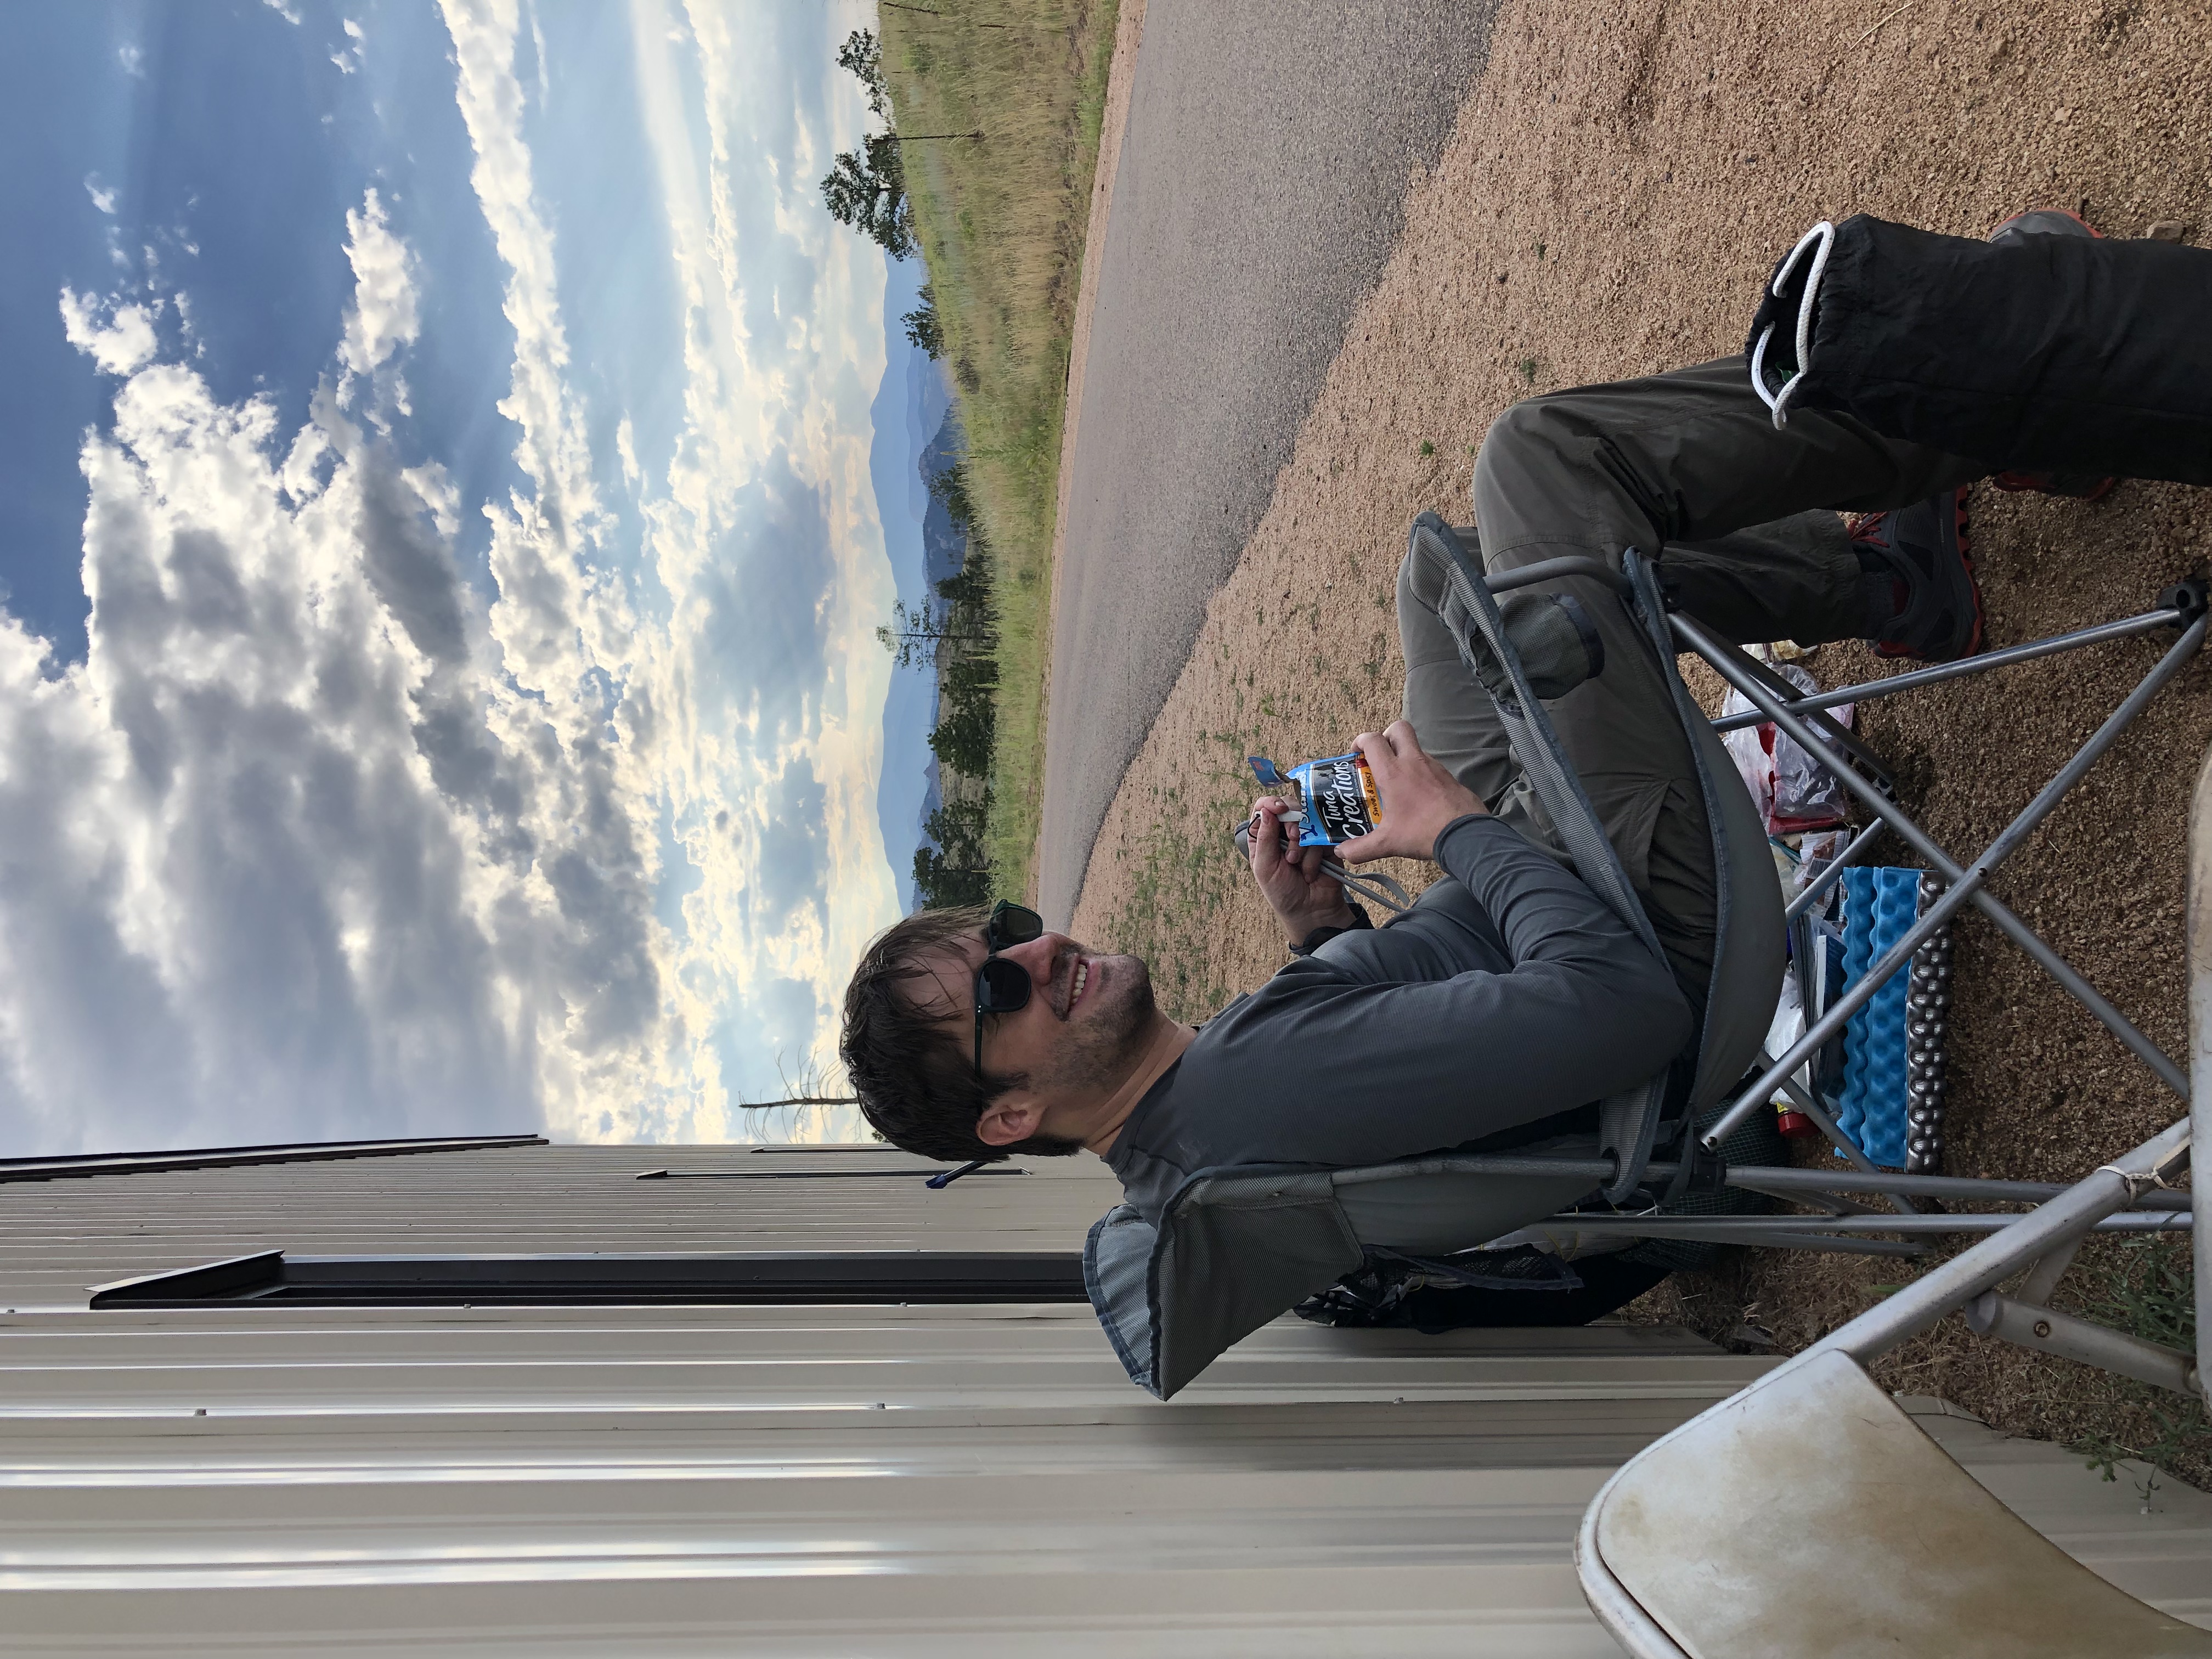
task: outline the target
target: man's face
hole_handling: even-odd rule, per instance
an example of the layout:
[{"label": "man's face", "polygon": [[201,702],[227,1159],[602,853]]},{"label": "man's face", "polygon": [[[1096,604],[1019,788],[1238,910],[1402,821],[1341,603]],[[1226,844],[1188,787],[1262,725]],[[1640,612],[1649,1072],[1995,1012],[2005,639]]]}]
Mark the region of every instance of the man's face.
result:
[{"label": "man's face", "polygon": [[[1075,1104],[1110,1093],[1139,1056],[1156,1007],[1146,965],[1139,957],[1096,955],[1065,935],[1049,933],[998,953],[1028,973],[1032,988],[1027,1006],[1011,1012],[984,1016],[981,1063],[987,1074],[1026,1073],[1028,1082],[1021,1092],[1048,1106],[1056,1102]],[[964,1053],[974,1053],[974,975],[988,952],[981,929],[961,941],[957,957],[931,966],[949,1010],[945,1022]]]}]

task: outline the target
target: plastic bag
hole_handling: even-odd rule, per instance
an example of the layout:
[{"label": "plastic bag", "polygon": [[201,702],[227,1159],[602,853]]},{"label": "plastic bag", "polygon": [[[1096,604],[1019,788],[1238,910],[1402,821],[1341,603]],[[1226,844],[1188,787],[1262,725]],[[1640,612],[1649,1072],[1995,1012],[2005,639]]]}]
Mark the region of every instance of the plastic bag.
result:
[{"label": "plastic bag", "polygon": [[[1765,720],[1724,734],[1723,740],[1759,809],[1770,836],[1838,827],[1844,823],[1845,792],[1827,767],[1772,724]],[[1811,672],[1793,664],[1782,664],[1773,670],[1801,691],[1810,692],[1820,689]],[[1754,707],[1737,691],[1731,690],[1723,708],[1723,717],[1752,712]],[[1826,711],[1848,729],[1851,722],[1852,706],[1847,703]]]}]

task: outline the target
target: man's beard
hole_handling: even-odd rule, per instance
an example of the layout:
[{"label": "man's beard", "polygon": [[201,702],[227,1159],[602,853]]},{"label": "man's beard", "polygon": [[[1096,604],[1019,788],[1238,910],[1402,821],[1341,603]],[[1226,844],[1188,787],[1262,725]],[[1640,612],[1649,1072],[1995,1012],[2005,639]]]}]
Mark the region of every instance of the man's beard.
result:
[{"label": "man's beard", "polygon": [[[1111,963],[1107,983],[1085,1006],[1084,1021],[1069,1025],[1069,1041],[1062,1045],[1049,1066],[1033,1068],[1027,1080],[1029,1087],[1040,1092],[1096,1089],[1102,1079],[1125,1074],[1139,1059],[1156,1004],[1146,964],[1139,957],[1121,956],[1103,959]],[[1065,1155],[1083,1149],[1079,1140],[1040,1134],[1014,1150],[1036,1155]]]}]

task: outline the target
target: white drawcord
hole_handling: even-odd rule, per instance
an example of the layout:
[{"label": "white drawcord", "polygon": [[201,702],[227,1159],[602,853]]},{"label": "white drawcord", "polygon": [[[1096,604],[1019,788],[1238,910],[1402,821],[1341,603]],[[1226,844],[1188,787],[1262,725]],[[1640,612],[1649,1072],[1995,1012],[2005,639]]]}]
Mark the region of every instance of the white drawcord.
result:
[{"label": "white drawcord", "polygon": [[1802,236],[1776,272],[1769,290],[1773,299],[1784,299],[1785,286],[1808,249],[1818,242],[1799,305],[1795,334],[1796,369],[1778,393],[1770,395],[1764,386],[1764,365],[1766,349],[1775,327],[1771,323],[1761,333],[1754,347],[1750,369],[1753,389],[1771,411],[1776,428],[1786,427],[1789,404],[1802,381],[1809,364],[1814,306],[1835,235],[1833,222],[1823,220]]}]

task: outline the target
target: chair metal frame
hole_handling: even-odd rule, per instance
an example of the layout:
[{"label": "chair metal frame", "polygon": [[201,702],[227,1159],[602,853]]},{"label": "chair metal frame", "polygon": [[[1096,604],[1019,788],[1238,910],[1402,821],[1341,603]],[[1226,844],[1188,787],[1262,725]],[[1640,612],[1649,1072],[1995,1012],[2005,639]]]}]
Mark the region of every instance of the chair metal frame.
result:
[{"label": "chair metal frame", "polygon": [[[1886,831],[1898,836],[1945,884],[1913,927],[1784,1054],[1773,1058],[1699,1138],[1694,1161],[1784,1089],[1843,1150],[1851,1148],[1820,1103],[1794,1082],[1794,1074],[1934,933],[1972,902],[2188,1106],[2164,1131],[2071,1185],[1888,1174],[1854,1156],[1852,1173],[1737,1167],[1717,1171],[1722,1182],[1820,1206],[1822,1216],[1674,1219],[1649,1216],[1554,1217],[1559,1225],[1782,1247],[1922,1254],[1923,1235],[1981,1232],[1984,1237],[1799,1353],[1763,1382],[1839,1353],[1862,1367],[1956,1312],[1978,1333],[2212,1401],[2212,1181],[2179,1188],[2196,1135],[2212,1133],[2212,751],[2199,769],[2189,822],[2190,1068],[2183,1070],[1985,887],[1987,881],[2203,645],[2208,628],[2205,583],[2194,580],[2170,588],[2143,614],[1891,678],[1814,694],[1799,693],[1751,656],[1680,614],[1668,617],[1671,633],[1752,703],[1754,712],[1715,722],[1726,730],[1766,720],[1826,761],[1873,819],[1788,908],[1794,921]],[[2119,706],[1972,863],[1958,864],[1899,807],[1879,762],[1822,711],[2061,652],[2166,629],[2179,635]],[[2092,1232],[2194,1228],[2197,1349],[2189,1354],[2051,1308],[2050,1299],[2085,1238]],[[1683,1650],[1613,1574],[1598,1546],[1600,1515],[1633,1460],[1591,1502],[1578,1533],[1575,1559],[1586,1599],[1602,1624],[1637,1659],[1686,1659]],[[1966,1215],[1910,1213],[1915,1199],[2034,1204],[2032,1209]],[[1876,1215],[1849,1194],[1881,1194],[1901,1212]],[[1655,1163],[1650,1179],[1674,1172]]]},{"label": "chair metal frame", "polygon": [[[2212,751],[2209,751],[2197,781],[2189,826],[2191,860],[2188,911],[2191,1054],[2189,1112],[2154,1137],[2021,1215],[1942,1218],[1948,1222],[2002,1223],[1984,1238],[1786,1361],[1761,1383],[1838,1353],[1863,1367],[1955,1311],[1978,1333],[2212,1401],[2212,1182],[2192,1181],[2187,1200],[2195,1225],[2197,1351],[2192,1355],[2051,1309],[2048,1301],[2087,1235],[2141,1215],[2148,1226],[2179,1223],[2178,1180],[2189,1166],[2193,1138],[2212,1133]],[[1686,1659],[1684,1650],[1613,1574],[1598,1546],[1599,1516],[1632,1460],[1591,1501],[1577,1534],[1575,1559],[1584,1595],[1599,1620],[1634,1659]],[[1967,1182],[1986,1196],[2027,1197],[2029,1182]],[[2201,615],[2190,623],[2184,641],[2205,627]],[[1895,1226],[1903,1218],[1879,1217],[1881,1224]],[[2008,1293],[1999,1287],[2019,1275]]]},{"label": "chair metal frame", "polygon": [[[2193,1206],[2172,1183],[2187,1166],[2189,1118],[2075,1187],[1878,1170],[1840,1131],[1826,1103],[1796,1081],[1796,1074],[1917,951],[1966,905],[1973,904],[2185,1103],[2192,1099],[2190,1076],[1985,885],[2203,646],[2211,625],[2206,581],[2195,578],[2167,588],[2141,614],[1875,681],[1814,693],[1801,692],[1748,653],[1676,611],[1665,619],[1679,650],[1694,653],[1753,705],[1753,711],[1712,722],[1722,732],[1768,720],[1829,766],[1872,819],[1785,909],[1794,921],[1888,832],[1935,872],[1940,890],[1911,928],[1781,1056],[1761,1055],[1765,1066],[1674,1161],[1653,1160],[1639,1175],[1645,1192],[1732,1187],[1812,1206],[1822,1214],[1674,1218],[1629,1208],[1556,1214],[1534,1229],[1887,1255],[1926,1255],[1933,1236],[1988,1233],[1982,1242],[1820,1344],[1869,1358],[1962,1307],[1978,1331],[2199,1395],[2212,1349],[2212,1319],[2200,1320],[2200,1356],[2182,1356],[2048,1309],[2046,1300],[2087,1232],[2196,1230],[2200,1303],[2212,1282],[2212,1249],[2202,1186]],[[2178,636],[2112,714],[1985,848],[1962,865],[1897,804],[1892,779],[1874,751],[1825,711],[2094,645],[2166,630]],[[1723,1164],[1715,1149],[1753,1113],[1768,1109],[1778,1090],[1788,1096],[1854,1165],[1840,1171]],[[2192,815],[2192,1001],[2197,1078],[2208,1077],[2204,1030],[2212,1019],[2212,762],[2209,758]],[[1562,557],[1483,576],[1493,595],[1567,577],[1593,578],[1632,598],[1630,580],[1603,561]],[[1584,1171],[1581,1161],[1499,1155],[1460,1159],[1467,1169],[1529,1176]],[[1923,1212],[1923,1200],[2039,1206],[1968,1214]],[[1997,1296],[1995,1285],[2032,1262],[2041,1264],[2012,1297]],[[1585,1161],[1595,1187],[1620,1176],[1609,1158]],[[1895,1213],[1879,1212],[1852,1194],[1879,1195]]]}]

